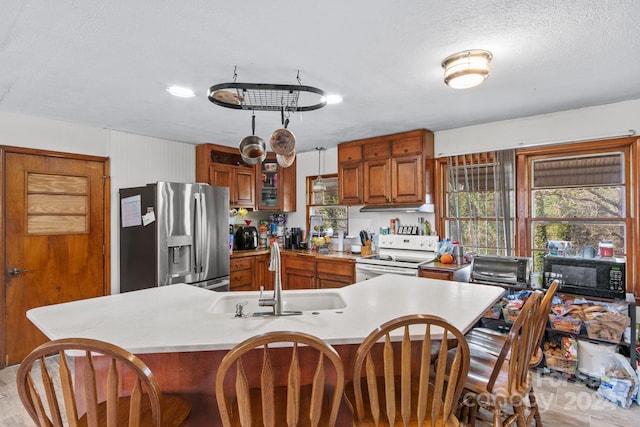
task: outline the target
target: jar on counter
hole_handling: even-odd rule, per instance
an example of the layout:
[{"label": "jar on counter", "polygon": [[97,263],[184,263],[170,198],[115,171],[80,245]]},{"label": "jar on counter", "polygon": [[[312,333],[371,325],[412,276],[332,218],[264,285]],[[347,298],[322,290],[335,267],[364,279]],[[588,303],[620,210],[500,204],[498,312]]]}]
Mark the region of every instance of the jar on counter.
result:
[{"label": "jar on counter", "polygon": [[614,248],[612,240],[602,240],[599,244],[599,253],[600,257],[613,257],[613,252]]}]

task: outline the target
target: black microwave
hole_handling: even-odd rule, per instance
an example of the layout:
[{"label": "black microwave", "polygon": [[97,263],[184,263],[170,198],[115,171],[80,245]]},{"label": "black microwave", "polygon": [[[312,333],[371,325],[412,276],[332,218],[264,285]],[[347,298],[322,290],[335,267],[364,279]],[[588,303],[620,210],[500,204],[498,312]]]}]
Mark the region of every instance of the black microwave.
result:
[{"label": "black microwave", "polygon": [[559,280],[559,286],[557,291],[586,296],[617,299],[624,299],[626,290],[625,263],[624,258],[613,257],[609,258],[595,258],[591,259],[545,255],[543,265],[543,287],[548,288],[555,279]]}]

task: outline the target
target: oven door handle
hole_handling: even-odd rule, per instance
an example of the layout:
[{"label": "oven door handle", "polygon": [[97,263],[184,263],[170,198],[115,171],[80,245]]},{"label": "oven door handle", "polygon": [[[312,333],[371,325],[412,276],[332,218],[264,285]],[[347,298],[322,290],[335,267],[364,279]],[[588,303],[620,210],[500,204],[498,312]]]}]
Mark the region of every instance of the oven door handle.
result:
[{"label": "oven door handle", "polygon": [[388,266],[379,266],[368,264],[358,263],[355,268],[365,271],[377,273],[381,274],[392,273],[415,276],[417,275],[417,270],[415,269],[400,268]]}]

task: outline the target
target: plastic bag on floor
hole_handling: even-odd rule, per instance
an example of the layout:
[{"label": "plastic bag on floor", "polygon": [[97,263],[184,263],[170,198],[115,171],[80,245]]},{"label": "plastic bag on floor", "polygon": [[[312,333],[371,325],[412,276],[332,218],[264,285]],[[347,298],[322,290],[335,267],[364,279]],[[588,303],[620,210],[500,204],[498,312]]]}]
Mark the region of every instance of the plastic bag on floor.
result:
[{"label": "plastic bag on floor", "polygon": [[631,404],[636,398],[638,391],[638,377],[628,361],[625,357],[619,354],[611,354],[605,372],[601,379],[601,383],[597,393],[603,397],[617,404],[623,408],[629,408]]}]

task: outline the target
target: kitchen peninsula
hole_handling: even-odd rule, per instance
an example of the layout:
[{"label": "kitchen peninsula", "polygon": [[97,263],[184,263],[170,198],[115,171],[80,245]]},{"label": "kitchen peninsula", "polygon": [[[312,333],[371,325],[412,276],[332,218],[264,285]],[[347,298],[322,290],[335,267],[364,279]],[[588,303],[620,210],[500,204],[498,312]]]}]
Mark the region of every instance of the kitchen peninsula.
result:
[{"label": "kitchen peninsula", "polygon": [[302,295],[308,300],[330,294],[343,304],[330,309],[311,309],[298,316],[276,317],[235,317],[235,306],[229,311],[223,308],[225,299],[240,298],[249,303],[246,311],[268,311],[268,307],[256,307],[259,292],[218,293],[187,285],[179,284],[36,308],[27,313],[28,318],[50,339],[69,337],[87,337],[112,342],[140,356],[155,374],[164,392],[176,392],[188,395],[194,406],[188,425],[211,425],[217,414],[213,385],[218,364],[228,349],[247,338],[270,331],[291,330],[309,333],[322,338],[334,345],[343,358],[346,374],[350,372],[355,348],[371,330],[390,319],[412,313],[426,313],[442,316],[464,332],[470,329],[488,308],[501,297],[502,291],[498,287],[394,275],[384,275],[367,281],[336,289],[320,289],[283,292],[283,301]]}]

